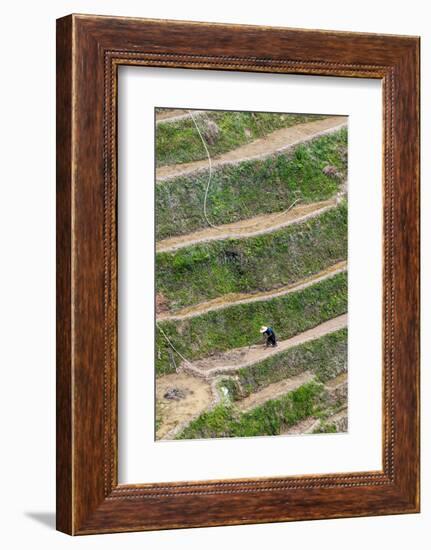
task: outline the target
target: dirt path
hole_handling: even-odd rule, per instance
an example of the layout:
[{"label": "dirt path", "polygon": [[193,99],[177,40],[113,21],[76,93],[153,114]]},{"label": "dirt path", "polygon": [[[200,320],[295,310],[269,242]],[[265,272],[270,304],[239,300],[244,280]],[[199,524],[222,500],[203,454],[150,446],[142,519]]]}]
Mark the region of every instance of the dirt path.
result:
[{"label": "dirt path", "polygon": [[280,432],[280,435],[301,435],[311,433],[309,430],[313,430],[317,422],[321,422],[314,417],[309,417],[295,424],[287,429]]},{"label": "dirt path", "polygon": [[[213,400],[213,395],[210,384],[205,381],[201,378],[197,378],[184,373],[172,374],[158,378],[156,382],[156,413],[159,421],[159,425],[156,434],[156,439],[165,439],[169,432],[185,423],[189,422],[197,415],[210,406]],[[179,390],[185,394],[183,398],[176,400],[170,400],[163,397],[168,391],[174,389]]]},{"label": "dirt path", "polygon": [[291,338],[279,342],[277,348],[266,348],[262,345],[258,345],[234,349],[204,359],[198,360],[192,363],[182,363],[180,368],[196,376],[207,378],[217,375],[222,374],[232,373],[241,368],[250,366],[300,344],[316,339],[322,336],[336,331],[347,326],[347,314],[345,314],[325,322],[311,329],[298,334]]},{"label": "dirt path", "polygon": [[299,223],[318,216],[337,205],[337,198],[332,198],[328,200],[309,204],[295,206],[289,211],[279,212],[261,215],[234,223],[213,227],[209,227],[189,234],[172,237],[156,242],[156,252],[170,252],[178,249],[195,245],[203,242],[207,242],[217,240],[246,238],[275,231],[293,224]]},{"label": "dirt path", "polygon": [[[288,428],[282,431],[280,435],[292,435],[311,434],[323,424],[329,424],[333,423],[337,426],[337,430],[343,431],[347,431],[347,417],[348,411],[347,406],[340,411],[324,420],[318,418],[312,417],[307,418]],[[333,398],[336,398],[341,389],[347,394],[347,373],[342,373],[326,383],[325,387]]]},{"label": "dirt path", "polygon": [[334,378],[330,380],[325,383],[325,388],[331,393],[333,393],[338,390],[347,383],[347,373],[343,372]]},{"label": "dirt path", "polygon": [[337,427],[337,431],[346,432],[348,431],[348,411],[347,407],[346,407],[334,415],[326,419],[325,423],[328,424],[333,424]]},{"label": "dirt path", "polygon": [[[303,425],[303,434],[313,434],[316,429],[323,425],[328,424],[335,424],[337,428],[340,432],[347,432],[348,412],[347,406],[337,413],[329,417],[324,420],[318,419],[313,418],[313,422],[312,422],[307,426]],[[300,432],[294,432],[288,430],[282,434],[285,435],[296,433],[302,433]],[[296,425],[291,428],[293,430],[297,425]]]},{"label": "dirt path", "polygon": [[[173,122],[180,119],[187,118],[191,116],[188,110],[182,109],[169,109],[171,110],[156,113],[156,124],[163,122]],[[194,111],[194,113],[198,113],[201,111]]]},{"label": "dirt path", "polygon": [[343,372],[335,378],[325,384],[325,388],[329,394],[331,403],[335,406],[342,402],[347,401],[348,394],[347,373]]},{"label": "dirt path", "polygon": [[182,309],[174,314],[164,313],[157,314],[157,321],[170,320],[182,320],[193,317],[198,316],[207,312],[226,308],[235,305],[260,301],[264,301],[302,290],[319,282],[332,277],[347,270],[347,261],[341,261],[318,273],[290,285],[286,285],[275,290],[253,293],[230,293],[202,303]]},{"label": "dirt path", "polygon": [[236,404],[240,410],[244,412],[254,408],[268,401],[279,397],[297,389],[304,384],[312,380],[314,375],[310,372],[306,371],[298,375],[272,384],[271,384],[259,391],[250,395]]},{"label": "dirt path", "polygon": [[[290,127],[277,130],[264,137],[227,152],[213,159],[212,160],[212,167],[215,168],[225,164],[236,163],[257,158],[262,158],[281,151],[287,150],[291,147],[318,137],[322,135],[336,131],[347,125],[347,117],[337,116],[333,116],[324,119],[306,123],[299,124]],[[159,167],[156,170],[156,180],[160,181],[208,168],[208,159],[193,162]]]},{"label": "dirt path", "polygon": [[[221,377],[212,378],[211,382],[205,381],[201,376],[197,377],[188,372],[167,375],[157,379],[156,388],[156,413],[159,424],[156,435],[157,440],[171,440],[191,422],[204,412],[210,410],[219,402],[221,397],[217,388],[217,383]],[[255,408],[270,400],[276,399],[290,392],[311,381],[315,376],[307,370],[298,375],[269,385],[261,390],[250,395],[236,404],[239,410],[246,412]],[[318,419],[311,417],[286,430],[282,434],[295,434],[312,433],[322,422]],[[325,384],[325,388],[336,398],[340,389],[346,387],[347,381],[347,374],[343,373]],[[347,426],[347,407],[325,421],[325,423],[334,422],[338,426]],[[179,399],[168,399],[165,394],[173,390],[183,392]]]}]

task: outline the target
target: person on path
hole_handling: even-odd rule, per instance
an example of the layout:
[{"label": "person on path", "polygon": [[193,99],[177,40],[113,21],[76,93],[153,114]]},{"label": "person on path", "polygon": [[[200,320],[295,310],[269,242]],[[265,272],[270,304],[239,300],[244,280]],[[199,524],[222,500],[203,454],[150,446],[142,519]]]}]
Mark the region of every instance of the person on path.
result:
[{"label": "person on path", "polygon": [[260,330],[260,333],[265,335],[266,339],[266,347],[273,346],[271,347],[276,347],[277,345],[276,335],[272,327],[262,326]]}]

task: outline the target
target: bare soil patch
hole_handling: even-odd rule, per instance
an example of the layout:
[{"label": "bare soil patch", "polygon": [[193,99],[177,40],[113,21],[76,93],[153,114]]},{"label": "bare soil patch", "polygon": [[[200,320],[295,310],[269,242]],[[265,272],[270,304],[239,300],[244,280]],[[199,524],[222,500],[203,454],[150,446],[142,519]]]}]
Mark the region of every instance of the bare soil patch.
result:
[{"label": "bare soil patch", "polygon": [[[213,399],[213,397],[210,384],[201,378],[197,378],[184,373],[172,374],[158,378],[156,382],[156,404],[158,416],[160,420],[156,435],[156,439],[163,439],[172,430],[179,425],[189,421],[202,411],[209,407]],[[184,398],[173,399],[169,399],[164,396],[167,395],[184,395]]]}]

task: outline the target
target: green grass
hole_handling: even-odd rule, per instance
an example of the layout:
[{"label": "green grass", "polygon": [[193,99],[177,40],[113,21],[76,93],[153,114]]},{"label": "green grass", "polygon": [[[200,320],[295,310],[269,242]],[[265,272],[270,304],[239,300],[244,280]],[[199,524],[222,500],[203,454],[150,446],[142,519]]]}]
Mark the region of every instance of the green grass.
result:
[{"label": "green grass", "polygon": [[286,285],[318,272],[347,257],[347,204],[343,202],[335,208],[325,212],[319,216],[274,232],[244,239],[230,239],[205,243],[171,252],[157,253],[156,258],[156,291],[162,295],[171,311],[233,292],[246,292],[271,289]]},{"label": "green grass", "polygon": [[348,430],[343,429],[343,422],[341,425],[338,423],[332,420],[333,416],[345,408],[347,400],[347,396],[337,400],[334,404],[333,397],[330,397],[331,401],[327,409],[321,411],[316,415],[320,420],[320,424],[314,429],[312,433],[316,434],[329,433],[335,433],[344,432]]},{"label": "green grass", "polygon": [[248,412],[243,413],[237,410],[233,404],[220,404],[213,409],[200,415],[197,419],[193,421],[176,437],[179,439],[238,437],[246,437],[268,435],[278,435],[281,431],[314,414],[324,406],[325,400],[325,391],[322,385],[312,381],[278,399],[270,400]]},{"label": "green grass", "polygon": [[[212,157],[238,147],[270,133],[277,129],[292,126],[296,124],[326,118],[320,115],[286,114],[243,112],[207,111],[203,113],[196,113],[195,118],[199,128],[205,140]],[[156,127],[156,162],[158,166],[190,162],[206,158],[206,152],[192,119],[188,117],[172,122],[159,122]]]},{"label": "green grass", "polygon": [[[327,199],[335,194],[346,177],[347,167],[347,129],[342,130],[316,139],[298,146],[292,151],[258,160],[251,160],[235,164],[224,165],[214,170],[207,205],[209,219],[216,225],[231,223],[261,214],[283,211],[298,198],[302,204]],[[181,176],[156,184],[156,240],[176,235],[185,234],[208,226],[203,214],[204,196],[208,181],[208,172],[204,170],[187,176]],[[325,175],[324,168],[330,165],[337,168],[338,176]]]},{"label": "green grass", "polygon": [[239,385],[235,379],[231,377],[223,378],[217,382],[217,388],[220,394],[224,397],[225,393],[221,391],[225,389],[227,399],[232,401],[236,401],[242,398],[241,391]]},{"label": "green grass", "polygon": [[[264,324],[274,327],[279,339],[283,340],[337,316],[347,311],[347,273],[341,273],[304,289],[293,293],[263,301],[235,305],[184,320],[160,322],[162,329],[179,352],[189,360],[193,360],[211,355],[213,353],[250,345],[262,340],[259,333],[260,326]],[[169,352],[169,345],[161,332],[157,330],[156,341],[156,374],[161,375],[174,371]],[[290,351],[288,364],[294,364],[293,370],[301,370],[319,346],[308,344],[300,352]],[[266,370],[280,372],[283,379],[292,373],[290,365],[287,373],[282,367],[285,353],[283,358],[276,356],[261,368],[267,377]],[[320,355],[331,353],[322,343]],[[252,378],[257,377],[260,367],[255,376],[253,370],[247,371]],[[333,343],[334,337],[328,341]],[[241,376],[245,379],[245,371]]]},{"label": "green grass", "polygon": [[322,434],[333,433],[337,433],[337,428],[335,424],[333,423],[325,423],[318,426],[314,431],[313,429],[313,434]]}]

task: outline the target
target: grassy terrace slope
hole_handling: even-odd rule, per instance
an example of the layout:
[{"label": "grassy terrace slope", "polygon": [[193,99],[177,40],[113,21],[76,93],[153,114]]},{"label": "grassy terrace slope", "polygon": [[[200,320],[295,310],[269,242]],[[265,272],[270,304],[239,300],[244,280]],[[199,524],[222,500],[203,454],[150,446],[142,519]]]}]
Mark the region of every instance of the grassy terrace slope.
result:
[{"label": "grassy terrace slope", "polygon": [[[214,170],[208,199],[207,208],[212,223],[219,225],[250,218],[259,214],[283,211],[296,199],[301,199],[302,204],[326,199],[334,195],[346,178],[347,144],[347,130],[343,129],[297,146],[291,151],[260,159],[250,160],[234,164],[226,164]],[[201,170],[190,175],[178,177],[158,183],[156,187],[156,239],[160,240],[175,235],[185,234],[207,226],[203,213],[203,202],[208,179],[208,170]],[[325,169],[328,165],[336,168],[336,175],[325,174]]]},{"label": "grassy terrace slope", "polygon": [[[210,311],[202,315],[178,321],[167,321],[159,323],[165,333],[179,352],[189,360],[193,360],[208,356],[214,353],[250,345],[258,341],[259,327],[265,323],[277,328],[277,334],[280,340],[286,339],[346,312],[347,308],[347,273],[341,273],[297,292],[267,300],[236,305],[219,310]],[[275,367],[283,377],[289,376],[290,371],[301,370],[302,366],[293,350],[289,352],[273,357],[267,366],[262,367],[263,377],[272,382],[277,373],[268,375]],[[156,340],[156,374],[161,375],[174,371],[175,367],[170,359],[169,344],[158,330]],[[284,369],[279,366],[284,363],[284,355],[295,358],[289,362],[297,367]],[[252,379],[256,378],[252,367],[240,371],[240,378],[250,372]],[[248,383],[243,387],[249,387],[252,383]],[[310,353],[305,353],[304,362],[306,357]],[[304,347],[305,352],[310,348]]]},{"label": "grassy terrace slope", "polygon": [[193,304],[214,298],[232,292],[249,292],[255,290],[266,290],[288,284],[317,272],[347,257],[347,203],[343,203],[317,217],[274,232],[246,239],[233,239],[205,243],[171,252],[157,253],[156,258],[156,292],[163,296],[171,311]]},{"label": "grassy terrace slope", "polygon": [[[202,111],[194,115],[200,130],[206,141],[212,157],[252,141],[280,128],[288,127],[297,124],[324,118],[320,115],[257,113],[246,112]],[[156,140],[156,160],[157,166],[189,162],[206,158],[206,153],[191,117],[187,117],[174,121],[161,122],[157,125]]]},{"label": "grassy terrace slope", "polygon": [[278,435],[283,430],[310,416],[317,416],[328,408],[328,395],[323,385],[312,381],[303,385],[297,389],[277,399],[270,400],[248,412],[241,412],[228,403],[218,405],[213,409],[202,414],[192,422],[178,435],[177,439],[211,438],[230,437],[245,437],[267,435]]},{"label": "grassy terrace slope", "polygon": [[257,364],[237,371],[235,378],[225,378],[218,384],[227,388],[230,398],[234,401],[248,396],[271,384],[297,375],[307,370],[313,372],[317,380],[322,383],[334,378],[346,370],[347,362],[347,329],[342,329],[317,339],[297,346],[285,352],[273,356]]}]

